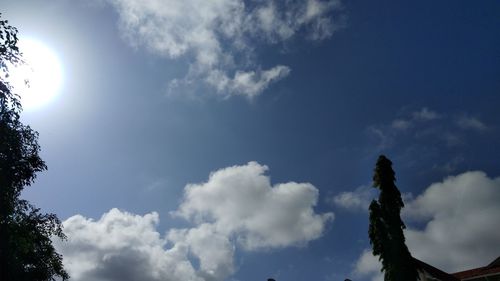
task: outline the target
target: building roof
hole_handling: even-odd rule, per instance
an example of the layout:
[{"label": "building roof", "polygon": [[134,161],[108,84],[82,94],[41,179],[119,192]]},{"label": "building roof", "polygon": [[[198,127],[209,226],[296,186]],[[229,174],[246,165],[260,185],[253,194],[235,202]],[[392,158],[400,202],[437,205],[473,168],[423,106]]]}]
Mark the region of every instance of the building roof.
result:
[{"label": "building roof", "polygon": [[490,263],[487,267],[491,268],[496,267],[500,267],[500,256],[498,257],[494,260],[494,261]]},{"label": "building roof", "polygon": [[441,280],[442,281],[460,281],[460,279],[454,276],[436,268],[426,263],[415,258],[413,258],[417,268],[426,272],[437,279]]},{"label": "building roof", "polygon": [[500,273],[500,257],[496,259],[488,265],[484,267],[481,267],[468,270],[455,273],[452,275],[461,280],[463,280],[481,276],[489,275],[497,273]]}]

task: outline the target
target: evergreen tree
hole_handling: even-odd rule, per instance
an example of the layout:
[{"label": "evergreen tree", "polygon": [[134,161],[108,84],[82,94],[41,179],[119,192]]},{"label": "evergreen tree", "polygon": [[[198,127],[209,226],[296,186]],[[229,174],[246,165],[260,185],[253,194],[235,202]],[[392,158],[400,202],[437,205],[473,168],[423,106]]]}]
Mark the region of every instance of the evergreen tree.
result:
[{"label": "evergreen tree", "polygon": [[369,208],[370,214],[369,236],[374,255],[378,256],[382,264],[382,269],[385,281],[411,281],[418,280],[418,273],[413,261],[413,259],[405,243],[405,238],[403,232],[405,225],[401,219],[400,212],[404,205],[400,192],[395,184],[395,173],[392,168],[392,162],[382,154],[378,159],[375,169],[373,179],[373,187],[380,189],[379,198],[372,201]]},{"label": "evergreen tree", "polygon": [[69,278],[62,264],[62,257],[54,249],[51,238],[54,236],[64,238],[60,221],[54,214],[44,214],[26,200],[19,199],[23,189],[33,183],[36,177],[36,173],[47,169],[46,165],[39,155],[40,147],[38,143],[38,133],[20,122],[20,113],[22,109],[19,98],[8,81],[9,68],[23,63],[21,54],[17,46],[17,29],[9,25],[7,21],[0,19],[0,281],[39,281],[54,280],[57,276],[65,280]]}]

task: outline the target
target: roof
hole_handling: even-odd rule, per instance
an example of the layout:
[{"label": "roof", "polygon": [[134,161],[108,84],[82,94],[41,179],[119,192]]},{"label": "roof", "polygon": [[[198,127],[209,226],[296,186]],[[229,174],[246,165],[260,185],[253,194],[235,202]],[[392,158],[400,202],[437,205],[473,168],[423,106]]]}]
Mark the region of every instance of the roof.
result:
[{"label": "roof", "polygon": [[462,280],[487,275],[498,273],[500,273],[500,257],[498,257],[492,262],[488,265],[484,267],[481,267],[468,270],[455,273],[452,275]]},{"label": "roof", "polygon": [[496,267],[500,267],[500,256],[498,257],[494,260],[494,261],[490,263],[487,267],[491,268]]},{"label": "roof", "polygon": [[436,268],[426,263],[415,258],[413,258],[417,268],[425,271],[432,276],[442,281],[459,281],[461,280],[454,276]]}]

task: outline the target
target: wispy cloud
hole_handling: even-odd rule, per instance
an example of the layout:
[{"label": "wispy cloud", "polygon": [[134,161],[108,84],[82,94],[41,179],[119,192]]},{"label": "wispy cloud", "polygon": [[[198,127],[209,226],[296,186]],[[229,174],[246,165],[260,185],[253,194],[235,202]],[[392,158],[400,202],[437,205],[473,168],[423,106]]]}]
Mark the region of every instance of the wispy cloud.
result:
[{"label": "wispy cloud", "polygon": [[[351,211],[362,211],[367,212],[370,204],[372,200],[373,200],[378,196],[378,192],[376,188],[371,187],[367,185],[364,185],[357,188],[353,191],[348,191],[342,192],[332,197],[327,198],[327,202],[341,208]],[[405,203],[413,199],[413,195],[410,193],[403,193],[402,196]]]},{"label": "wispy cloud", "polygon": [[456,122],[459,127],[465,130],[473,130],[481,132],[488,130],[488,126],[486,126],[483,122],[478,119],[474,117],[466,116],[461,116],[457,118]]},{"label": "wispy cloud", "polygon": [[399,116],[385,124],[371,125],[367,127],[367,132],[379,140],[378,149],[381,151],[391,147],[395,144],[400,136],[411,134],[417,135],[429,134],[429,129],[434,127],[436,123],[435,120],[442,118],[442,115],[425,107],[421,109],[401,116]]},{"label": "wispy cloud", "polygon": [[247,2],[240,0],[203,1],[189,0],[155,0],[149,1],[127,0],[105,0],[118,12],[120,29],[125,39],[136,48],[145,48],[155,54],[171,59],[188,56],[190,63],[189,69],[185,77],[172,80],[169,87],[170,91],[177,91],[192,87],[201,83],[212,88],[216,92],[224,97],[239,95],[252,98],[260,94],[272,83],[290,75],[290,66],[278,65],[265,69],[258,63],[255,50],[261,45],[283,43],[295,37],[304,37],[308,40],[317,41],[329,38],[342,25],[334,13],[340,11],[342,6],[340,0],[311,0],[303,1],[293,0],[253,1]]},{"label": "wispy cloud", "polygon": [[376,197],[376,191],[374,188],[366,186],[361,186],[352,191],[342,192],[332,197],[327,199],[328,202],[342,208],[352,211],[364,211],[368,210],[369,203]]},{"label": "wispy cloud", "polygon": [[456,170],[458,166],[464,162],[465,160],[463,156],[459,155],[452,158],[452,159],[442,164],[437,164],[433,165],[433,169],[439,170],[444,172],[448,174]]},{"label": "wispy cloud", "polygon": [[430,110],[426,107],[424,107],[420,110],[412,113],[413,121],[421,120],[419,121],[429,121],[434,120],[440,118],[440,114],[437,113],[437,112]]},{"label": "wispy cloud", "polygon": [[411,127],[412,126],[412,122],[408,120],[400,119],[396,119],[392,121],[391,126],[392,128],[400,130],[405,130]]},{"label": "wispy cloud", "polygon": [[[403,161],[409,165],[418,159],[421,162],[433,161],[431,164],[439,170],[450,172],[459,167],[461,163],[465,162],[463,152],[463,148],[470,144],[479,133],[486,133],[491,131],[489,126],[476,117],[471,117],[466,113],[450,114],[441,113],[426,107],[417,110],[411,111],[406,110],[383,123],[379,124],[372,124],[367,127],[366,131],[371,138],[375,140],[371,148],[371,153],[389,153],[396,154],[403,158]],[[443,158],[449,158],[444,161]]]},{"label": "wispy cloud", "polygon": [[234,257],[235,250],[256,251],[303,245],[320,237],[323,233],[327,222],[333,219],[333,213],[316,214],[313,209],[318,199],[318,191],[312,184],[291,182],[271,185],[269,177],[265,173],[268,168],[255,162],[251,162],[245,165],[229,167],[213,172],[205,183],[186,185],[184,198],[178,209],[173,214],[192,223],[192,227],[179,229],[170,229],[164,237],[156,229],[159,223],[159,215],[155,212],[141,216],[114,209],[105,214],[97,221],[77,215],[64,221],[64,229],[68,238],[67,242],[55,242],[58,249],[64,256],[64,264],[74,280],[96,281],[101,280],[119,281],[136,280],[194,280],[199,281],[224,280],[235,272]]},{"label": "wispy cloud", "polygon": [[417,111],[412,112],[409,116],[404,117],[395,119],[391,122],[391,128],[395,129],[404,130],[415,126],[419,123],[423,123],[441,118],[441,115],[436,112],[431,110],[426,107],[424,107]]}]

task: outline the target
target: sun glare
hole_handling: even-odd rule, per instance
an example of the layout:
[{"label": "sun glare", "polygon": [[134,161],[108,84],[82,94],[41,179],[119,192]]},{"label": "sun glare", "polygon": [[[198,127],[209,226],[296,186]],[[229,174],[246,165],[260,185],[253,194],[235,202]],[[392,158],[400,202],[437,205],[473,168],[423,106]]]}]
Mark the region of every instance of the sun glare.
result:
[{"label": "sun glare", "polygon": [[[10,73],[10,80],[16,93],[20,94],[23,109],[28,110],[38,109],[47,104],[56,97],[60,89],[62,82],[62,69],[60,61],[56,54],[42,42],[32,39],[21,39],[18,45],[26,64],[13,68]],[[28,84],[24,83],[27,79]]]}]

